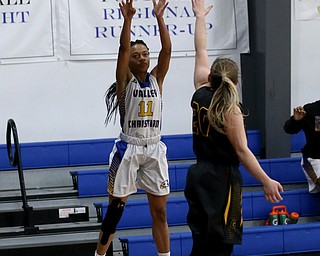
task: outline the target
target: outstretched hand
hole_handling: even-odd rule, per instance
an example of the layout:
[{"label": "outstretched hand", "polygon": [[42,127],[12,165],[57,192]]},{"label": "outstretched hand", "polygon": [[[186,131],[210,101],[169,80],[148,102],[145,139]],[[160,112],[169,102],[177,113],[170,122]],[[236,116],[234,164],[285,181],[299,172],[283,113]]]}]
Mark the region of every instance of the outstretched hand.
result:
[{"label": "outstretched hand", "polygon": [[169,2],[166,2],[166,0],[157,0],[159,1],[153,0],[154,12],[155,16],[158,17],[162,17],[165,9],[167,8]]},{"label": "outstretched hand", "polygon": [[135,13],[136,13],[136,9],[133,6],[133,0],[126,0],[126,2],[122,1],[119,5],[121,12],[125,20],[126,19],[132,19]]},{"label": "outstretched hand", "polygon": [[283,192],[283,188],[280,183],[272,179],[270,179],[267,183],[263,184],[263,189],[265,194],[265,198],[272,203],[277,203],[284,199],[282,197],[280,193],[281,192]]},{"label": "outstretched hand", "polygon": [[205,0],[192,0],[192,8],[195,15],[196,16],[206,16],[210,11],[213,7],[214,6],[210,5],[207,7],[205,7]]}]

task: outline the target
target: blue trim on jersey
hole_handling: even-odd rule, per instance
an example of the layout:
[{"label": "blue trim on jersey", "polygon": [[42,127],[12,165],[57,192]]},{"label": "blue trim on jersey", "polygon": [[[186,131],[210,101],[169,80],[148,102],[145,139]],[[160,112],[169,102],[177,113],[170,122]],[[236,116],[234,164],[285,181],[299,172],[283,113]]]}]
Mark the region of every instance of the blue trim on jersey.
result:
[{"label": "blue trim on jersey", "polygon": [[147,73],[146,77],[146,81],[144,82],[143,83],[138,80],[139,83],[141,88],[145,88],[150,87],[150,81],[149,76],[150,78],[150,73]]},{"label": "blue trim on jersey", "polygon": [[121,140],[117,142],[116,145],[117,149],[116,154],[119,156],[118,159],[122,159],[127,148],[127,143],[124,141]]},{"label": "blue trim on jersey", "polygon": [[110,164],[109,172],[109,176],[115,178],[116,173],[124,155],[127,147],[127,143],[123,141],[120,140],[115,144],[117,149],[114,155],[111,163]]}]

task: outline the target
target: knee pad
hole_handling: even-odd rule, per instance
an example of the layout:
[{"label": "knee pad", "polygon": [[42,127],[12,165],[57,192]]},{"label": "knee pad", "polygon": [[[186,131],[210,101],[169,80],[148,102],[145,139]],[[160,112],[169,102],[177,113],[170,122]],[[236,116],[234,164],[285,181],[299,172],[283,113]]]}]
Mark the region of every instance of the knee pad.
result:
[{"label": "knee pad", "polygon": [[125,202],[122,202],[121,199],[114,199],[108,206],[106,215],[105,216],[101,226],[101,230],[103,233],[102,238],[101,236],[100,242],[102,245],[106,245],[111,234],[114,234],[116,230],[116,227],[120,220],[124,210]]}]

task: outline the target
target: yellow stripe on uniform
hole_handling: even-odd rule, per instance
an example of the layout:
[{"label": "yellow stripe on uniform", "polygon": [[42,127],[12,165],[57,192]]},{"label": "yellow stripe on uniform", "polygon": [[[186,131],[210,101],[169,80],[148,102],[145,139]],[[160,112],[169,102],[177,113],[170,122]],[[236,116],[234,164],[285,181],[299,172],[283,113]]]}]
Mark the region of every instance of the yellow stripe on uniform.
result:
[{"label": "yellow stripe on uniform", "polygon": [[229,191],[228,200],[225,210],[224,214],[225,224],[227,224],[229,210],[231,202],[231,196],[232,186],[230,186]]}]

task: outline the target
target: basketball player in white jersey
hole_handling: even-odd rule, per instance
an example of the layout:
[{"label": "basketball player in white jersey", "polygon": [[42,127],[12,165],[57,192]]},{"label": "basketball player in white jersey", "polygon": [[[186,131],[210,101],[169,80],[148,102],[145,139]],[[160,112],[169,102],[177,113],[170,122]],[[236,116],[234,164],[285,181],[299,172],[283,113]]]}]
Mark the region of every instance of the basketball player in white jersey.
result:
[{"label": "basketball player in white jersey", "polygon": [[[128,196],[136,192],[138,188],[146,191],[152,218],[152,233],[158,252],[158,256],[170,256],[170,242],[166,214],[166,205],[169,192],[169,179],[165,145],[160,139],[162,108],[162,87],[165,76],[168,70],[171,56],[171,41],[163,18],[163,14],[168,4],[165,0],[153,0],[154,12],[159,28],[161,47],[156,66],[148,73],[150,61],[149,48],[142,40],[131,41],[130,32],[132,20],[136,10],[133,6],[133,0],[128,0],[119,4],[124,21],[120,37],[120,43],[116,71],[116,81],[108,91],[106,97],[108,113],[116,112],[119,107],[120,121],[122,129],[119,137],[116,141],[110,157],[110,163],[108,187],[108,192],[110,196],[108,209],[101,226],[100,235],[95,254],[96,256],[105,255],[113,239],[117,224],[120,220]],[[116,98],[113,108],[108,103]],[[106,122],[111,118],[107,116]]]}]

